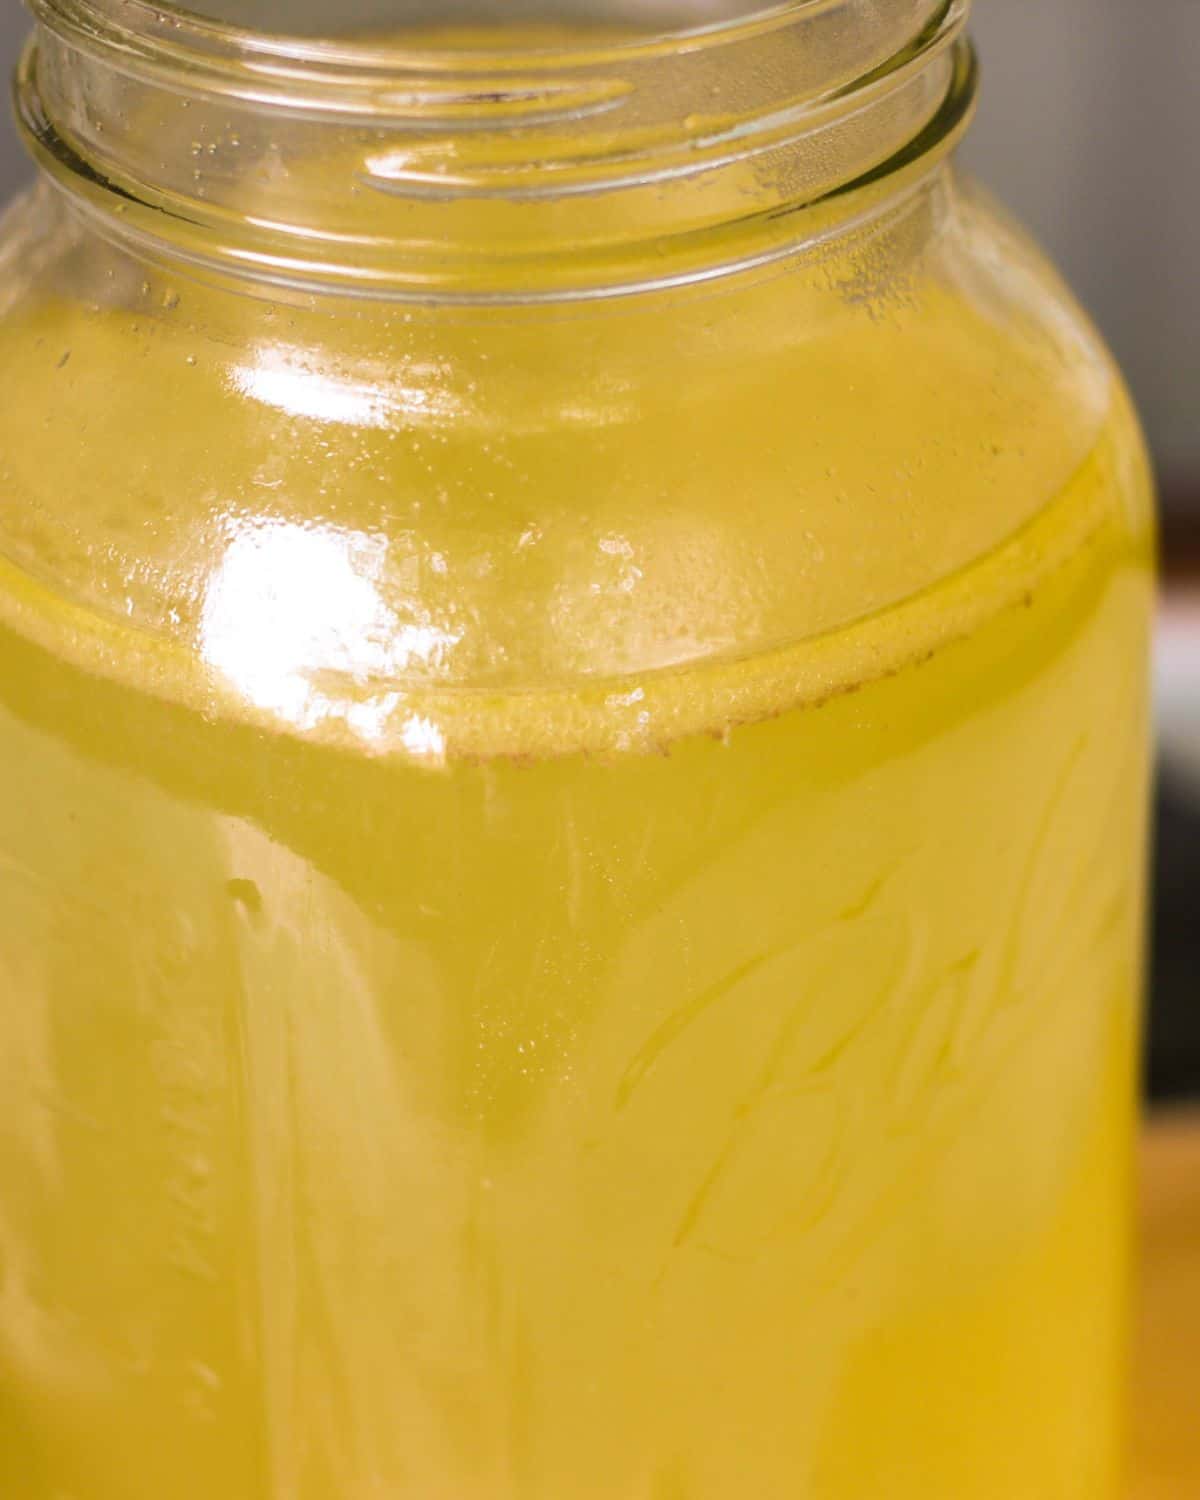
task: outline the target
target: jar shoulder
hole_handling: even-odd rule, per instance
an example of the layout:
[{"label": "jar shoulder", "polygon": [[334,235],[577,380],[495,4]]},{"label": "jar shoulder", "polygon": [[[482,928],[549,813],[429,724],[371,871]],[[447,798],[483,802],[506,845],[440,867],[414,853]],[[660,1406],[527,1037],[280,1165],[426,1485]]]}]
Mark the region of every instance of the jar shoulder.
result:
[{"label": "jar shoulder", "polygon": [[512,686],[630,674],[763,650],[832,631],[909,599],[988,555],[1050,505],[1103,444],[1113,451],[1108,488],[1132,532],[1147,526],[1144,457],[1118,374],[1086,319],[1030,242],[975,190],[950,179],[820,252],[724,281],[590,305],[456,308],[264,299],[150,267],[90,237],[43,191],[8,215],[0,258],[0,463],[7,500],[0,518],[0,556],[83,611],[129,621],[200,651],[215,618],[227,637],[290,629],[355,672],[457,685]]}]

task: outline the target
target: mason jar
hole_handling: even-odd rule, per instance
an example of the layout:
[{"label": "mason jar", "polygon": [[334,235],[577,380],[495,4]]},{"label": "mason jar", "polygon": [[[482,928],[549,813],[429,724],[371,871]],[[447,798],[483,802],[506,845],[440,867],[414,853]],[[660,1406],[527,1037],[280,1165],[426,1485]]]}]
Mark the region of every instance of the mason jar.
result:
[{"label": "mason jar", "polygon": [[0,300],[0,1493],[17,1500],[1101,1500],[1116,1496],[1142,924],[1152,517],[1143,445],[1119,376],[1087,320],[1030,242],[952,164],[976,91],[963,0],[668,0],[595,4],[32,0],[38,28],[17,79],[18,113],[40,180],[3,218]]}]

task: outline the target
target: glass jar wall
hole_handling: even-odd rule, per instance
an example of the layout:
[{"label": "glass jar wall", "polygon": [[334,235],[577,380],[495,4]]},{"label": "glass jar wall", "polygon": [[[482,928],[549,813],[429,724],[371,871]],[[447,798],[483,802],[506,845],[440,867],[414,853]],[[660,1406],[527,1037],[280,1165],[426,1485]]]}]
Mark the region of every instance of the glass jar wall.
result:
[{"label": "glass jar wall", "polygon": [[975,85],[960,5],[927,0],[801,0],[752,15],[716,6],[606,15],[410,7],[386,34],[377,7],[310,8],[290,37],[132,0],[42,0],[17,99],[42,181],[4,220],[0,276],[0,1490],[23,1500],[393,1500],[731,1500],[1095,1500],[1115,1494],[1141,923],[1151,516],[1142,447],[1120,380],[1090,327],[1034,250],[951,166]]}]

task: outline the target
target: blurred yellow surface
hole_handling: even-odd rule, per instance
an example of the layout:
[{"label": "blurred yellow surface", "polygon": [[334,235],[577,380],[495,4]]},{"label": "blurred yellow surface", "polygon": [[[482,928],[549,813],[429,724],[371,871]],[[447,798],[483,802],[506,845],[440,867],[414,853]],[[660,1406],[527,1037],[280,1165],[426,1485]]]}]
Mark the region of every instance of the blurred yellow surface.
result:
[{"label": "blurred yellow surface", "polygon": [[1137,1353],[1137,1394],[1134,1416],[1135,1481],[1132,1500],[1196,1500],[1200,1495],[1200,1113],[1169,1116],[1156,1121],[1149,1132],[1143,1156],[1143,1271]]}]

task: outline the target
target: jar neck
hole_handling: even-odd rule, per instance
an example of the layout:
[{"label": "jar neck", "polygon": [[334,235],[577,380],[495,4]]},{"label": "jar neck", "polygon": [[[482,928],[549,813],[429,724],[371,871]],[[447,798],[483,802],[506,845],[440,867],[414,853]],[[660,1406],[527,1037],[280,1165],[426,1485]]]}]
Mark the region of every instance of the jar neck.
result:
[{"label": "jar neck", "polygon": [[18,115],[39,164],[99,226],[147,255],[283,285],[378,297],[505,301],[612,294],[717,275],[780,257],[878,211],[927,175],[963,131],[974,94],[975,68],[963,30],[968,0],[797,0],[699,29],[651,34],[610,28],[444,31],[336,42],[251,34],[136,0],[29,0],[40,24],[18,76]]}]

